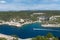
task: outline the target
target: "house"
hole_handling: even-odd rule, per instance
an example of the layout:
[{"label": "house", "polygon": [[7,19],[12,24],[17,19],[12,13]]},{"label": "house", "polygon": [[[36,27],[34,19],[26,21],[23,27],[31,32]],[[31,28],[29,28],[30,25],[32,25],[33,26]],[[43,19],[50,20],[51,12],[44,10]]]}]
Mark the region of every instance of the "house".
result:
[{"label": "house", "polygon": [[51,20],[57,20],[57,18],[60,18],[60,15],[56,15],[58,16],[52,16],[48,19]]},{"label": "house", "polygon": [[57,19],[53,16],[52,16],[48,19],[51,20],[55,20]]},{"label": "house", "polygon": [[23,23],[26,21],[24,19],[20,19],[18,22],[22,24]]},{"label": "house", "polygon": [[0,19],[0,23],[3,23],[5,21],[1,20]]},{"label": "house", "polygon": [[39,15],[44,14],[46,13],[33,13],[33,15]]},{"label": "house", "polygon": [[32,16],[37,15],[42,15],[46,13],[34,13],[30,15]]},{"label": "house", "polygon": [[49,20],[49,17],[45,16],[39,16],[41,17],[37,17],[39,21],[45,21]]}]

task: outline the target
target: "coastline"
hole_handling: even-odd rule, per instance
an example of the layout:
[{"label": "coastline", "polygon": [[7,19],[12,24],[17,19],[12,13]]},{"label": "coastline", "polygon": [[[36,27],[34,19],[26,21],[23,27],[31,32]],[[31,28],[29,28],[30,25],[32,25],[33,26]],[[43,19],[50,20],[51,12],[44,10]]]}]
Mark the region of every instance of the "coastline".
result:
[{"label": "coastline", "polygon": [[30,22],[28,21],[21,24],[22,23],[16,22],[10,21],[12,22],[4,22],[0,23],[0,25],[8,24],[6,25],[8,25],[20,27],[26,24],[29,24],[39,22],[37,21],[31,22],[33,21]]},{"label": "coastline", "polygon": [[16,38],[8,35],[2,34],[0,34],[0,37],[5,38],[8,40],[13,40],[11,39]]},{"label": "coastline", "polygon": [[[38,22],[41,23],[40,21],[28,21],[20,23],[18,22],[13,21],[15,22],[12,21],[8,22],[10,21],[6,22],[4,20],[1,24],[0,22],[0,25],[2,25],[6,24],[12,26],[20,27],[26,24],[30,24]],[[49,27],[53,27],[52,28],[56,27],[60,27],[60,24],[41,24],[42,27],[47,27],[45,28]]]},{"label": "coastline", "polygon": [[[14,40],[12,39],[17,37],[15,37],[3,34],[0,33],[0,37],[2,38],[6,38],[8,40]],[[24,39],[18,38],[18,40],[31,40],[31,38]]]},{"label": "coastline", "polygon": [[45,27],[60,27],[60,24],[43,24],[40,26]]}]

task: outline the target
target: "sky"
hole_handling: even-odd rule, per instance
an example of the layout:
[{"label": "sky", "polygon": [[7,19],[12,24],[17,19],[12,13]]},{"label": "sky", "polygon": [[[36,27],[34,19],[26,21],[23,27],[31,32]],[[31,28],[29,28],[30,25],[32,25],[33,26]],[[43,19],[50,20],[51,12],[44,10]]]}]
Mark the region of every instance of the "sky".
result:
[{"label": "sky", "polygon": [[60,0],[0,0],[0,11],[10,11],[8,10],[12,11],[11,10],[15,11],[16,9],[16,11],[23,10],[60,10]]}]

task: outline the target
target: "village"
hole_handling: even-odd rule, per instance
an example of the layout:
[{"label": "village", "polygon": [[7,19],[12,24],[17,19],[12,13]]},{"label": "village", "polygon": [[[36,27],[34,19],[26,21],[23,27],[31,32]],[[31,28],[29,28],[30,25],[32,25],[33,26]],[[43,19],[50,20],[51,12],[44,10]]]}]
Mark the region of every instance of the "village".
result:
[{"label": "village", "polygon": [[[31,17],[36,16],[36,21],[30,20],[29,19],[23,19],[22,17],[21,19],[18,20],[13,18],[12,20],[9,20],[9,21],[3,21],[3,20],[0,20],[0,25],[8,24],[8,25],[17,26],[17,27],[21,27],[22,25],[24,25],[24,24],[31,24],[32,23],[40,22],[42,27],[60,27],[60,21],[59,20],[60,20],[60,15],[50,16],[50,17],[49,16],[45,16],[46,13],[33,13],[33,14],[31,14]],[[37,15],[37,16],[36,16]]]},{"label": "village", "polygon": [[37,17],[38,20],[36,21],[40,22],[42,27],[60,27],[60,15],[55,15],[49,16],[45,16],[46,13],[35,13],[32,15],[41,15]]},{"label": "village", "polygon": [[25,24],[29,24],[33,22],[28,20],[27,22],[27,20],[25,21],[24,19],[20,19],[20,21],[17,21],[14,19],[10,21],[4,21],[0,20],[0,25],[8,25],[20,27]]}]

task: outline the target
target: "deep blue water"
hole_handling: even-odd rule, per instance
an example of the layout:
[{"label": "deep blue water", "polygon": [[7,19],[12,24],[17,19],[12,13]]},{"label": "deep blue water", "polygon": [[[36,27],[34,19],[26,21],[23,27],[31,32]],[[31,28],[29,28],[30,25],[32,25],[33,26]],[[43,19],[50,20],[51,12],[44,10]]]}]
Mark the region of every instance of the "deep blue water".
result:
[{"label": "deep blue water", "polygon": [[[35,24],[31,24],[25,25],[19,28],[7,25],[0,25],[0,33],[10,35],[16,35],[21,38],[29,38],[37,36],[37,35],[44,36],[49,32],[50,32],[55,36],[60,37],[60,28],[43,28],[40,23],[33,23]],[[49,30],[33,30],[33,28],[46,29],[51,29]],[[58,30],[56,31],[49,31],[51,30]]]}]

